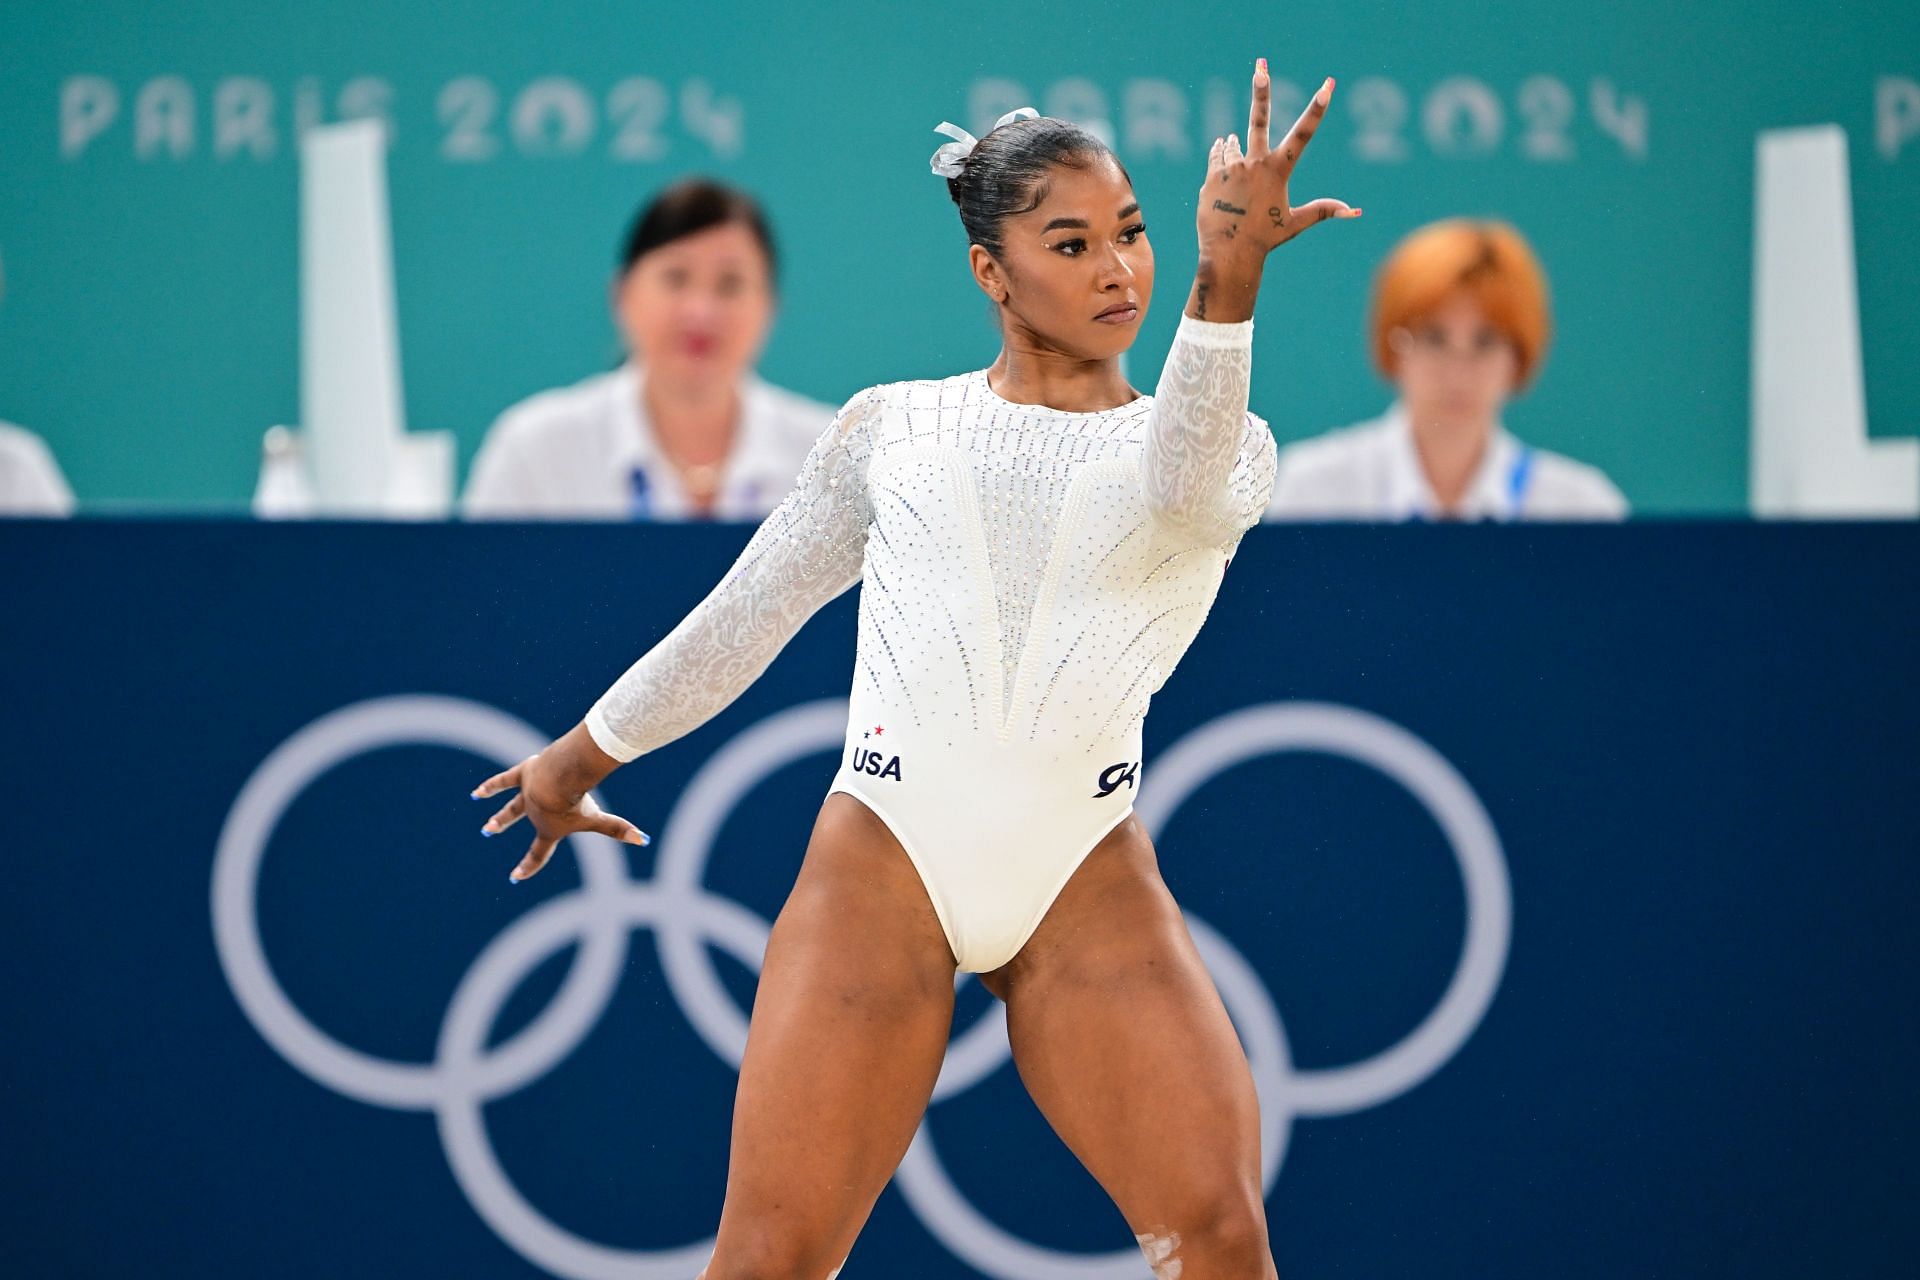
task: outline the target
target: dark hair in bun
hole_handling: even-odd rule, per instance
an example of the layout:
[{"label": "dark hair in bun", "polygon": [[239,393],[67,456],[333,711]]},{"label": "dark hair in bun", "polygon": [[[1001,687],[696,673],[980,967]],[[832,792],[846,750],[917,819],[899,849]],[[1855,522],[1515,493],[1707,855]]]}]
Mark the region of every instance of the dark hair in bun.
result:
[{"label": "dark hair in bun", "polygon": [[1120,162],[1103,140],[1072,122],[1049,117],[1016,120],[996,128],[983,137],[965,159],[962,174],[945,180],[971,243],[978,244],[997,257],[1002,252],[1002,227],[1006,218],[1031,211],[1045,198],[1045,178],[1056,165],[1084,170],[1106,157]]}]

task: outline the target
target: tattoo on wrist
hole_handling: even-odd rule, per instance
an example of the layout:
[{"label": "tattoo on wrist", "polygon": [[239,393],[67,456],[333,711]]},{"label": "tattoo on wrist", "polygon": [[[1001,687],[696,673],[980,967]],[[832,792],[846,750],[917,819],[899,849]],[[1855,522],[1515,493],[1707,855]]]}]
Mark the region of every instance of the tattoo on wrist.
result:
[{"label": "tattoo on wrist", "polygon": [[1206,316],[1206,305],[1208,286],[1204,283],[1196,283],[1195,290],[1195,317],[1204,320]]},{"label": "tattoo on wrist", "polygon": [[1224,200],[1215,200],[1212,205],[1214,209],[1236,215],[1244,216],[1247,212],[1246,208],[1237,207]]}]

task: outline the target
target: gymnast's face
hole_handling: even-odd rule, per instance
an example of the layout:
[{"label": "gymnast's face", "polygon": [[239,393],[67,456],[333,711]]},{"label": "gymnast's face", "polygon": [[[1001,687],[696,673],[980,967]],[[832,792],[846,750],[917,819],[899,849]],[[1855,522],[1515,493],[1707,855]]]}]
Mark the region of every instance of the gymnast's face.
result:
[{"label": "gymnast's face", "polygon": [[976,244],[970,253],[976,282],[1000,304],[1004,333],[1076,358],[1093,360],[1113,358],[1133,344],[1151,299],[1155,259],[1131,184],[1113,156],[1103,154],[1086,167],[1053,166],[1033,210],[1006,218],[1001,230],[1002,254],[997,258]]}]

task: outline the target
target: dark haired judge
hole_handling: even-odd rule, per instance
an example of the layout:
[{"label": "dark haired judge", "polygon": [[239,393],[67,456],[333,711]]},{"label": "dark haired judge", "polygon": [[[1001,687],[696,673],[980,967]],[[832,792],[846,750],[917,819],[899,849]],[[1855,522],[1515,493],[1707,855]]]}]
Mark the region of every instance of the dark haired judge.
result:
[{"label": "dark haired judge", "polygon": [[627,235],[611,289],[611,306],[629,357],[618,369],[531,397],[509,408],[493,425],[473,465],[462,506],[468,517],[759,521],[791,487],[809,448],[833,416],[833,408],[764,382],[753,372],[775,312],[777,257],[765,215],[749,195],[697,177],[669,187],[640,212]]}]

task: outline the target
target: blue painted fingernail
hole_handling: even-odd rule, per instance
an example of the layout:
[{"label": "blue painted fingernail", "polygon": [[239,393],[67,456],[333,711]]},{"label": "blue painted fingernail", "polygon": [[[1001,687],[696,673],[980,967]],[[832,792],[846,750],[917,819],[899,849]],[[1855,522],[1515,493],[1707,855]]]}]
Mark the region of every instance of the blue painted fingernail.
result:
[{"label": "blue painted fingernail", "polygon": [[510,884],[516,885],[521,882],[519,878],[510,872],[509,878]]},{"label": "blue painted fingernail", "polygon": [[470,799],[476,800],[480,800],[484,798],[478,790],[470,792]]},{"label": "blue painted fingernail", "polygon": [[639,841],[642,846],[650,845],[652,837],[643,831],[639,833]]},{"label": "blue painted fingernail", "polygon": [[484,826],[481,829],[481,834],[485,837],[491,837],[497,833]]}]

